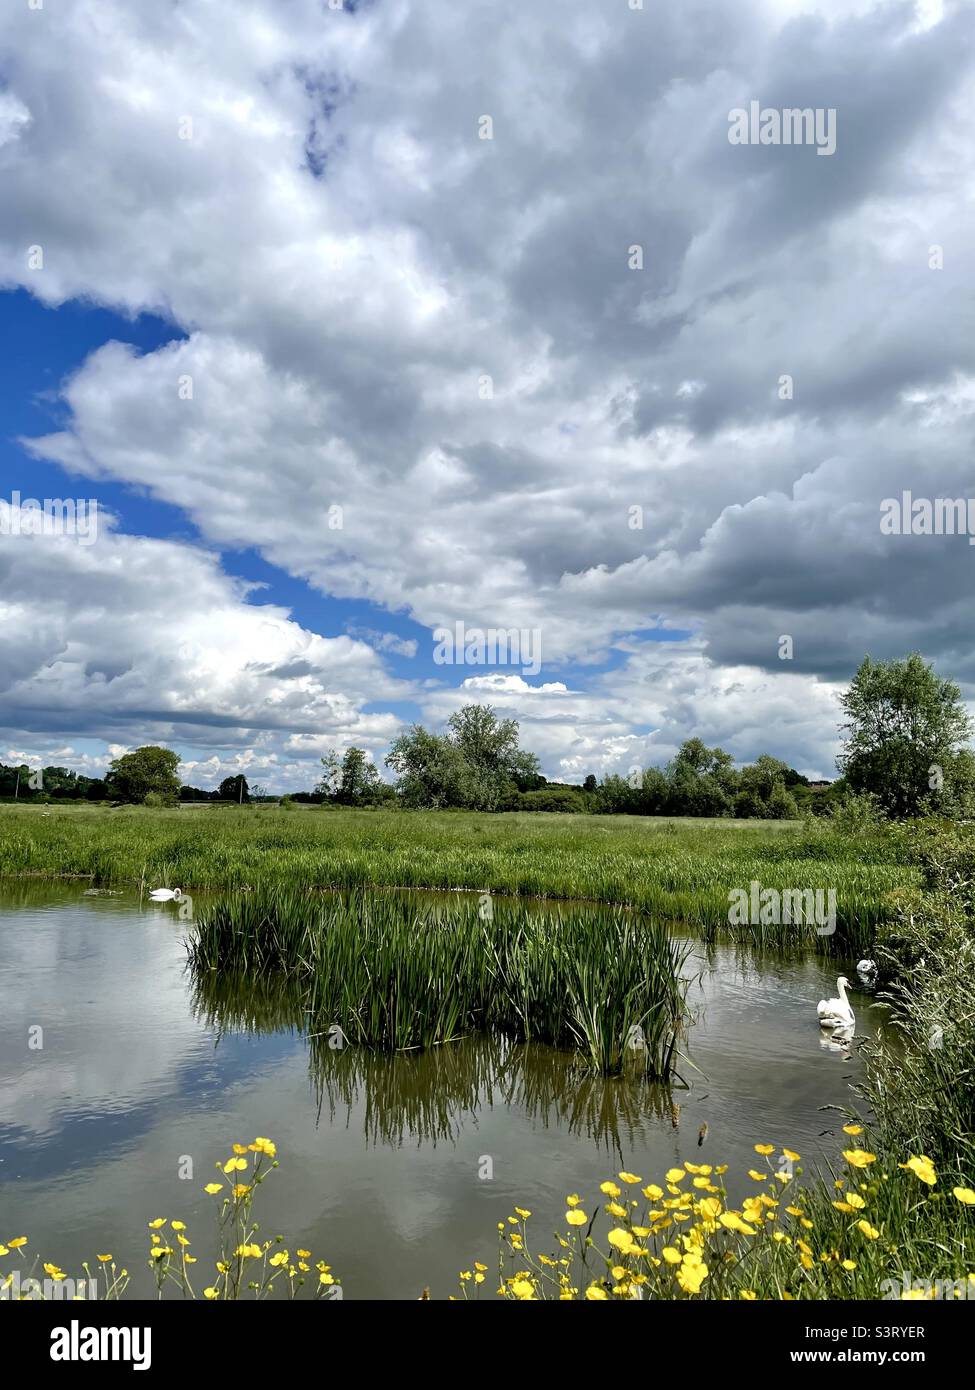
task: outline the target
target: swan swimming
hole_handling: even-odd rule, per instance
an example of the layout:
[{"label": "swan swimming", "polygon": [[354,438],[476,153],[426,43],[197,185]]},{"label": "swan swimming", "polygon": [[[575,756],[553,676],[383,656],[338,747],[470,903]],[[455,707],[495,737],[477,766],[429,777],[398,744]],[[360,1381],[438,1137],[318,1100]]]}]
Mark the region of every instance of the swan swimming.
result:
[{"label": "swan swimming", "polygon": [[151,890],[149,897],[152,901],[160,902],[173,901],[179,902],[182,898],[182,890],[179,888],[174,889],[162,888]]},{"label": "swan swimming", "polygon": [[817,1010],[820,1026],[831,1030],[848,1029],[855,1027],[855,1015],[846,995],[846,988],[849,983],[845,976],[839,976],[837,983],[839,998],[818,1001]]},{"label": "swan swimming", "polygon": [[866,982],[871,982],[876,979],[878,972],[878,968],[875,961],[866,958],[859,961],[856,968],[859,976]]}]

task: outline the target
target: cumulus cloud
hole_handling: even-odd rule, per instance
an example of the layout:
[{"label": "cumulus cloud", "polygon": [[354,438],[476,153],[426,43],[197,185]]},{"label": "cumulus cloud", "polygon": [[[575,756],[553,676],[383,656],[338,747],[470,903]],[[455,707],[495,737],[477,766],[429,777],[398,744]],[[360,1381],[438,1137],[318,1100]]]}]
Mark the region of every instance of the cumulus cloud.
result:
[{"label": "cumulus cloud", "polygon": [[[82,547],[66,536],[10,539],[0,550],[0,696],[6,725],[14,729],[103,740],[111,756],[132,746],[134,731],[141,739],[226,750],[211,768],[210,784],[229,772],[280,774],[297,769],[290,740],[299,735],[323,737],[335,744],[382,748],[400,725],[394,714],[365,711],[369,702],[397,699],[403,692],[370,646],[347,636],[325,638],[300,627],[280,605],[258,602],[249,587],[225,575],[214,553],[182,544],[121,535],[103,527],[94,546]],[[43,762],[61,760],[49,737]],[[29,742],[34,760],[39,746],[36,737]]]},{"label": "cumulus cloud", "polygon": [[[637,11],[579,0],[459,6],[452,0],[387,0],[329,11],[316,0],[143,7],[83,0],[71,7],[9,8],[0,22],[0,171],[8,194],[0,213],[0,280],[57,305],[72,297],[170,316],[174,340],[150,353],[106,342],[63,385],[57,427],[25,443],[27,453],[92,479],[124,484],[179,509],[214,550],[249,548],[320,592],[407,615],[426,629],[452,623],[540,629],[546,678],[476,676],[454,689],[396,686],[378,656],[411,654],[413,640],[354,623],[347,638],[321,638],[249,604],[203,549],[186,551],[202,589],[175,581],[186,638],[151,654],[136,631],[171,611],[140,577],[141,564],[179,571],[182,549],[115,535],[79,581],[78,599],[111,585],[115,558],[131,549],[133,579],[107,647],[78,667],[62,626],[5,589],[9,630],[40,623],[46,668],[14,644],[3,725],[113,736],[178,728],[209,757],[215,729],[259,730],[251,752],[301,759],[341,736],[379,751],[399,719],[373,710],[410,697],[432,718],[472,695],[525,711],[526,739],[563,776],[662,758],[690,733],[719,737],[742,758],[767,749],[828,775],[835,749],[835,690],[862,656],[920,650],[975,688],[966,599],[971,551],[960,538],[881,537],[879,502],[909,485],[917,495],[962,496],[969,488],[975,365],[968,224],[975,130],[970,19],[963,4],[751,0],[730,10],[704,0]],[[728,112],[750,102],[836,108],[837,151],[729,144]],[[228,615],[230,655],[205,619],[212,588]],[[267,655],[244,661],[255,620],[272,626]],[[779,661],[780,635],[793,637],[794,662]],[[27,250],[40,245],[45,267],[30,269]],[[686,643],[652,638],[692,631]]]}]

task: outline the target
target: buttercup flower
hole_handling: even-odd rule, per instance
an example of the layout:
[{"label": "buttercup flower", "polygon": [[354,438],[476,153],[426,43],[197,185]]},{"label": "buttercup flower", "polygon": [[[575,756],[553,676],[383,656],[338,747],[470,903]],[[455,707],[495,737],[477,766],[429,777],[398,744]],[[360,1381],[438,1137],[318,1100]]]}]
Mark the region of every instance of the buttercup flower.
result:
[{"label": "buttercup flower", "polygon": [[932,1161],[926,1156],[911,1156],[906,1163],[898,1164],[900,1168],[911,1171],[922,1181],[929,1185],[934,1185],[937,1181],[934,1167]]},{"label": "buttercup flower", "polygon": [[852,1166],[858,1168],[865,1168],[876,1161],[876,1155],[859,1149],[843,1150],[843,1158]]}]

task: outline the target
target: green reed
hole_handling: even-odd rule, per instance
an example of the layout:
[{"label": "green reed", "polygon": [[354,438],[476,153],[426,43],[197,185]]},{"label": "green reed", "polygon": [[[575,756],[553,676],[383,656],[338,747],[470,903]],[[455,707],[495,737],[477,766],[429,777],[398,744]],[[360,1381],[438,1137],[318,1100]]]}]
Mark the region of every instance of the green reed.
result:
[{"label": "green reed", "polygon": [[[305,809],[287,815],[273,806],[182,809],[52,807],[44,817],[41,807],[0,807],[0,876],[84,875],[97,884],[183,887],[190,890],[391,887],[488,890],[497,895],[591,901],[638,908],[661,920],[682,921],[710,935],[728,933],[729,890],[746,888],[753,879],[770,888],[834,888],[837,895],[837,933],[832,939],[806,929],[800,943],[821,950],[865,951],[878,925],[889,916],[890,891],[917,883],[920,875],[895,839],[881,830],[850,838],[821,823],[670,820],[662,818]],[[763,945],[796,945],[795,932],[762,929]]]},{"label": "green reed", "polygon": [[338,1029],[337,1040],[389,1052],[433,1047],[476,1032],[496,1033],[516,1042],[536,1041],[574,1050],[597,1073],[619,1074],[629,1059],[650,1077],[670,1077],[684,1020],[687,983],[681,973],[687,947],[669,936],[663,925],[619,911],[609,916],[579,908],[535,914],[517,905],[460,898],[448,906],[420,906],[392,893],[317,895],[293,889],[231,894],[199,914],[190,961],[196,973],[215,971],[230,978],[283,975],[302,985],[310,1032]]}]

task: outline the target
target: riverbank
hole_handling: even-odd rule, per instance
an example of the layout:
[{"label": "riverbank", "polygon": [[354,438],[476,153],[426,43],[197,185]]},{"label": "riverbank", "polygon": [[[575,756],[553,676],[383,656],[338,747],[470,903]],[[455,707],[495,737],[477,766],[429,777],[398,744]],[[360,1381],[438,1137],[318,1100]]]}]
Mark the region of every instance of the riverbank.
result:
[{"label": "riverbank", "polygon": [[852,947],[868,941],[887,911],[885,897],[895,889],[916,886],[921,878],[894,838],[868,827],[856,833],[819,822],[744,821],[451,812],[366,811],[330,808],[288,813],[275,807],[189,810],[4,807],[0,809],[0,875],[88,876],[95,885],[171,886],[190,891],[291,887],[321,888],[398,887],[483,891],[515,897],[552,898],[638,907],[663,918],[717,930],[727,925],[731,892],[749,892],[753,883],[779,891],[835,890],[837,928]]}]

